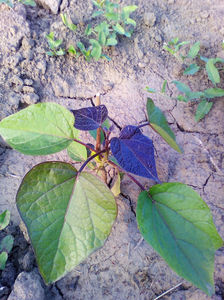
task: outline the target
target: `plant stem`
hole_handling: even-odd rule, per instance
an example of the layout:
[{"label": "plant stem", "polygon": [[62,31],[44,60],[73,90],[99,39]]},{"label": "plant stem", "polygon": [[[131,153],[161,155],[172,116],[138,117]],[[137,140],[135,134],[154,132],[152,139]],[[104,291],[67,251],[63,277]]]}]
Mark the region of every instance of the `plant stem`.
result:
[{"label": "plant stem", "polygon": [[131,175],[122,169],[117,165],[111,161],[109,160],[108,159],[108,163],[113,166],[119,169],[119,171],[123,172],[137,185],[144,191],[145,189],[143,185],[135,178]]},{"label": "plant stem", "polygon": [[76,139],[74,139],[72,140],[84,146],[94,152],[98,152],[90,146],[86,144],[85,143],[80,141]]},{"label": "plant stem", "polygon": [[83,172],[82,171],[91,160],[103,153],[107,151],[104,149],[100,151],[89,157],[83,164],[80,168],[78,172],[79,173]]},{"label": "plant stem", "polygon": [[151,124],[148,122],[142,124],[136,127],[140,128],[144,127]]},{"label": "plant stem", "polygon": [[[97,152],[100,151],[101,147],[101,130],[100,126],[97,130],[96,143],[96,150]],[[96,97],[96,106],[99,106],[100,104],[100,94],[97,94]]]}]

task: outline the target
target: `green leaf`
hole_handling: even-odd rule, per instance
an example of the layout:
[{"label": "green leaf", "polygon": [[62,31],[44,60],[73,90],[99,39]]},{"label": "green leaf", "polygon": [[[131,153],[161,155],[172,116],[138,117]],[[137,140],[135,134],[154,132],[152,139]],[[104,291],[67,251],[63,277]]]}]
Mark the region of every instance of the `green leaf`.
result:
[{"label": "green leaf", "polygon": [[177,87],[179,91],[185,94],[190,93],[188,92],[192,92],[191,91],[190,87],[183,83],[178,81],[172,81],[172,83],[174,83],[176,87]]},{"label": "green leaf", "polygon": [[136,214],[139,229],[144,238],[165,260],[168,264],[176,273],[194,284],[210,296],[214,293],[214,282],[213,278],[214,266],[214,256],[215,250],[222,246],[223,242],[215,228],[209,208],[197,193],[188,186],[181,183],[164,183],[153,186],[150,190],[141,192],[138,199]]},{"label": "green leaf", "polygon": [[119,19],[118,13],[114,12],[107,12],[109,13],[105,13],[105,15],[104,15],[107,20],[110,21],[118,21]]},{"label": "green leaf", "polygon": [[164,49],[173,55],[175,54],[175,51],[166,45],[164,45],[163,48]]},{"label": "green leaf", "polygon": [[2,230],[7,227],[10,221],[10,212],[9,210],[5,210],[4,212],[0,214],[0,230]]},{"label": "green leaf", "polygon": [[8,254],[6,252],[2,252],[1,254],[0,252],[0,270],[4,270],[5,269],[5,265],[8,258]]},{"label": "green leaf", "polygon": [[71,22],[68,21],[66,14],[62,14],[62,12],[60,15],[63,22],[65,26],[69,28],[70,30],[75,31],[77,28],[77,26]]},{"label": "green leaf", "polygon": [[205,57],[200,55],[200,59],[205,62],[207,63],[209,59]]},{"label": "green leaf", "polygon": [[93,0],[94,1],[92,1],[95,6],[99,8],[101,8],[100,2],[99,4],[98,2]]},{"label": "green leaf", "polygon": [[135,20],[131,19],[132,18],[127,18],[125,22],[125,24],[134,26],[135,27],[136,27],[136,23]]},{"label": "green leaf", "polygon": [[49,56],[54,56],[55,55],[54,52],[50,51],[48,51],[45,53]]},{"label": "green leaf", "polygon": [[0,0],[0,4],[4,3],[5,4],[11,8],[15,7],[14,6],[14,4],[12,0]]},{"label": "green leaf", "polygon": [[116,33],[113,33],[113,34],[109,36],[106,42],[106,46],[113,46],[117,45],[118,42],[116,38]]},{"label": "green leaf", "polygon": [[85,161],[87,158],[87,154],[86,147],[76,142],[73,142],[68,146],[67,150],[68,154],[72,160],[79,162]]},{"label": "green leaf", "polygon": [[38,265],[41,274],[46,284],[52,283],[65,275],[85,259],[90,254],[95,250],[103,245],[111,230],[112,226],[117,214],[117,209],[115,200],[111,192],[106,185],[99,180],[96,176],[85,172],[78,174],[76,169],[70,164],[59,162],[47,162],[35,166],[24,178],[19,189],[17,196],[17,206],[22,218],[25,223],[35,252]]},{"label": "green leaf", "polygon": [[176,53],[182,46],[189,44],[191,42],[187,41],[182,41],[184,42],[181,42],[176,45],[175,46]]},{"label": "green leaf", "polygon": [[102,30],[100,33],[99,31],[99,36],[98,40],[100,44],[100,45],[104,46],[106,43],[106,36],[104,32]]},{"label": "green leaf", "polygon": [[178,101],[189,102],[187,101],[191,100],[182,95],[178,95],[177,98]]},{"label": "green leaf", "polygon": [[130,14],[135,11],[138,7],[139,6],[133,5],[129,5],[131,6],[127,6],[123,7],[121,14],[123,20],[127,20],[128,19]]},{"label": "green leaf", "polygon": [[190,66],[186,68],[183,73],[185,75],[193,75],[199,71],[200,67],[196,64],[190,64],[192,65],[188,65]]},{"label": "green leaf", "polygon": [[212,58],[208,60],[206,64],[206,70],[209,78],[212,82],[214,84],[220,83],[220,77],[218,69],[215,66],[215,59]]},{"label": "green leaf", "polygon": [[73,45],[70,45],[67,51],[71,54],[74,55],[78,54],[77,53],[77,52]]},{"label": "green leaf", "polygon": [[90,39],[89,42],[90,42],[92,46],[91,55],[96,61],[99,60],[100,56],[101,58],[102,48],[98,41],[93,39]]},{"label": "green leaf", "polygon": [[204,94],[206,98],[224,97],[222,96],[224,96],[224,89],[218,88],[210,88],[205,90],[204,89]]},{"label": "green leaf", "polygon": [[96,32],[101,33],[99,32],[103,32],[107,38],[107,35],[108,37],[110,31],[109,30],[109,24],[105,21],[101,23],[94,28]]},{"label": "green leaf", "polygon": [[174,38],[169,42],[167,43],[170,45],[176,45],[178,43],[179,39],[177,36],[176,38]]},{"label": "green leaf", "polygon": [[65,52],[61,47],[59,50],[54,53],[58,56],[61,56],[65,54]]},{"label": "green leaf", "polygon": [[187,56],[188,58],[192,58],[192,59],[196,57],[197,56],[200,49],[200,43],[199,41],[194,44],[193,45],[190,49]]},{"label": "green leaf", "polygon": [[49,40],[48,42],[51,49],[54,50],[58,48],[62,43],[62,40],[58,40],[52,41]]},{"label": "green leaf", "polygon": [[36,6],[36,4],[34,0],[20,0],[18,1],[22,3],[22,4],[34,7]]},{"label": "green leaf", "polygon": [[156,90],[151,88],[147,86],[146,87],[146,91],[150,93],[156,93],[157,91]]},{"label": "green leaf", "polygon": [[92,14],[92,18],[94,18],[103,14],[105,12],[101,11],[97,11]]},{"label": "green leaf", "polygon": [[88,24],[86,27],[85,31],[85,35],[89,36],[92,32],[93,30],[91,26],[91,24]]},{"label": "green leaf", "polygon": [[58,152],[68,147],[68,146],[76,136],[73,135],[78,133],[78,130],[73,131],[74,117],[72,113],[62,106],[55,103],[39,103],[30,106],[4,119],[0,123],[0,133],[7,143],[13,148],[22,153],[30,155],[45,155]]},{"label": "green leaf", "polygon": [[125,33],[125,29],[118,23],[114,26],[113,25],[113,29],[118,33],[122,35],[126,34]]},{"label": "green leaf", "polygon": [[0,252],[4,251],[8,253],[12,250],[13,246],[14,239],[12,235],[8,235],[6,236],[1,240],[0,245]]},{"label": "green leaf", "polygon": [[166,118],[160,109],[154,105],[154,103],[152,99],[148,98],[147,103],[147,109],[148,119],[150,124],[161,137],[175,150],[180,153],[182,153],[181,149],[180,148],[176,142],[176,140],[175,136],[173,132],[170,128],[167,122]]},{"label": "green leaf", "polygon": [[166,91],[167,84],[167,80],[164,80],[161,91],[161,93],[165,93]]},{"label": "green leaf", "polygon": [[208,114],[211,109],[213,105],[213,103],[211,102],[205,101],[207,100],[202,100],[198,105],[195,116],[195,119],[197,122],[203,118],[204,118],[205,115]]},{"label": "green leaf", "polygon": [[204,92],[198,92],[200,91],[196,92],[198,91],[194,92],[191,92],[187,93],[187,96],[188,100],[198,99],[204,97],[204,95],[205,97]]}]

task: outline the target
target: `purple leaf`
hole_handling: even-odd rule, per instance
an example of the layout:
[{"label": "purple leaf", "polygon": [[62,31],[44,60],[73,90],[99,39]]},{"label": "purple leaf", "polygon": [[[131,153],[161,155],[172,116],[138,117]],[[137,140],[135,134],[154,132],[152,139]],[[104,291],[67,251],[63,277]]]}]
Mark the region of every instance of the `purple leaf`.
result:
[{"label": "purple leaf", "polygon": [[89,107],[71,111],[74,115],[75,116],[75,120],[74,127],[78,129],[86,131],[89,130],[94,130],[100,127],[102,124],[106,119],[108,115],[108,111],[105,105],[99,105],[101,106]]},{"label": "purple leaf", "polygon": [[160,182],[157,173],[155,164],[154,153],[154,148],[152,140],[142,134],[142,133],[138,127],[129,125],[124,128],[121,132],[119,138],[115,137],[111,139],[111,150],[113,155],[116,159],[119,164],[125,171],[144,177],[155,180],[156,182]]}]

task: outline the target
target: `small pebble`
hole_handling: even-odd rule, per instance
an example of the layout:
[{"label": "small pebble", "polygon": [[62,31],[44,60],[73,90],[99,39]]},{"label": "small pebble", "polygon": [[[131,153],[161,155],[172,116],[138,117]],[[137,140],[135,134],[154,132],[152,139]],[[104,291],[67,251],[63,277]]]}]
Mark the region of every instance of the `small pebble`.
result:
[{"label": "small pebble", "polygon": [[25,93],[34,93],[35,91],[33,87],[29,86],[23,86],[22,92],[23,91]]},{"label": "small pebble", "polygon": [[24,82],[25,85],[30,86],[33,84],[33,80],[31,79],[25,79]]}]

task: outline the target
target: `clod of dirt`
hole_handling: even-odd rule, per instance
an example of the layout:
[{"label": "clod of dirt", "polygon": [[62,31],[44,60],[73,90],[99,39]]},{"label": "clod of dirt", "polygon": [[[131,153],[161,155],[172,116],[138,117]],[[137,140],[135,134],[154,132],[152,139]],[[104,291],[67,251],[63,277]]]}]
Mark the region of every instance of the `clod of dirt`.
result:
[{"label": "clod of dirt", "polygon": [[37,3],[45,8],[50,10],[53,14],[57,14],[61,3],[63,1],[59,0],[36,0]]},{"label": "clod of dirt", "polygon": [[29,273],[27,272],[23,272],[19,274],[16,280],[12,291],[8,298],[8,300],[29,300],[33,299],[38,300],[43,300],[45,296],[44,295],[44,290],[41,284],[41,280],[40,276],[36,270],[33,271]]}]

